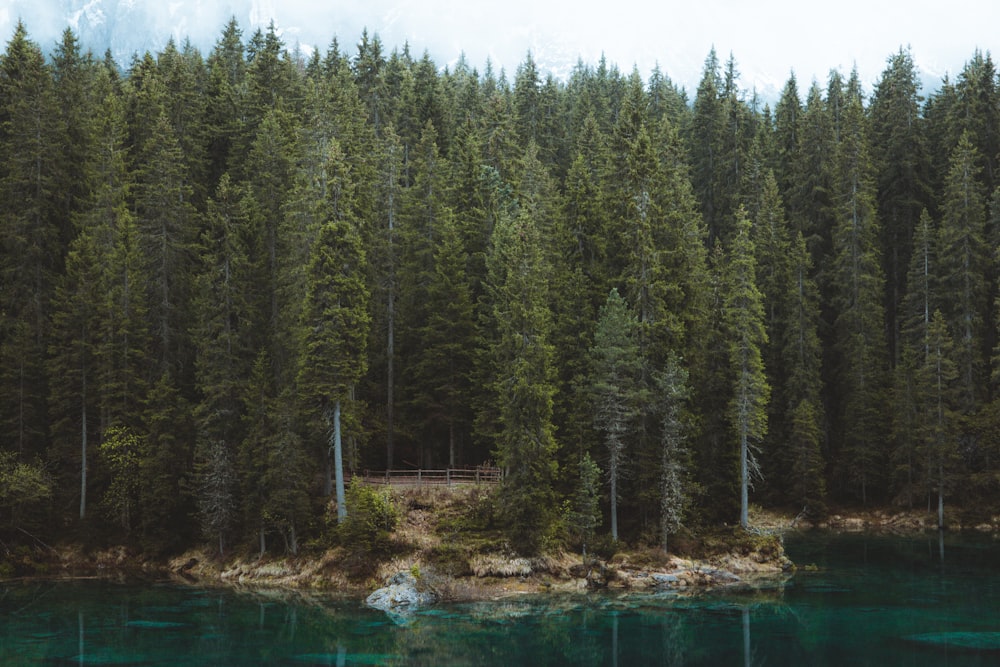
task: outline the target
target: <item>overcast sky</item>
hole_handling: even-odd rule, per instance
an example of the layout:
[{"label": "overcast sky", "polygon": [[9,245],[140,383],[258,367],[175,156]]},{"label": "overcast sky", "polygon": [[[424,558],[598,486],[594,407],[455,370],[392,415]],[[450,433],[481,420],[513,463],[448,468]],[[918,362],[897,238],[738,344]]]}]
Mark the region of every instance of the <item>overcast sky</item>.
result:
[{"label": "overcast sky", "polygon": [[[991,52],[1000,40],[1000,3],[973,0],[886,2],[875,0],[846,0],[821,4],[787,0],[707,0],[692,2],[633,0],[596,3],[583,0],[513,0],[482,2],[471,0],[217,0],[0,0],[0,30],[7,41],[19,16],[24,18],[32,38],[48,48],[68,22],[84,34],[103,35],[97,27],[113,28],[119,49],[160,49],[168,35],[189,36],[198,48],[210,49],[227,17],[234,14],[248,32],[273,20],[288,44],[325,49],[335,34],[351,52],[363,27],[379,34],[388,50],[407,41],[416,56],[427,50],[438,65],[451,64],[463,51],[471,64],[481,70],[488,58],[512,75],[530,48],[541,66],[563,76],[579,57],[592,64],[603,54],[627,73],[636,64],[645,77],[656,62],[667,75],[693,92],[709,49],[714,46],[723,61],[734,54],[744,88],[780,88],[794,69],[803,91],[814,77],[824,83],[831,67],[847,73],[856,63],[863,82],[870,86],[884,69],[887,56],[908,45],[918,65],[936,79],[947,72],[955,74],[977,47]],[[135,46],[141,34],[152,43]]]}]

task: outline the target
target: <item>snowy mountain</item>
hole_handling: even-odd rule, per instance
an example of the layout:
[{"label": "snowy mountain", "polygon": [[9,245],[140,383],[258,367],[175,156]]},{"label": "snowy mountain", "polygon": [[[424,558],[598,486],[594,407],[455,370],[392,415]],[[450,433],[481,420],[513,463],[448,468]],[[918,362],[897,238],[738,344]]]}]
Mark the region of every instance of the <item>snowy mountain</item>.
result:
[{"label": "snowy mountain", "polygon": [[[171,37],[180,45],[187,39],[205,54],[211,50],[229,17],[236,17],[247,39],[257,28],[264,29],[272,22],[288,47],[309,53],[314,47],[324,51],[334,37],[350,52],[364,28],[379,35],[387,51],[407,44],[418,57],[425,49],[440,67],[454,63],[463,52],[468,63],[482,71],[488,58],[496,71],[504,69],[510,79],[530,49],[541,72],[565,80],[579,61],[595,66],[602,55],[627,75],[635,65],[645,78],[655,65],[693,98],[715,31],[695,18],[645,26],[635,24],[627,0],[616,11],[605,8],[599,12],[574,4],[576,15],[555,4],[526,0],[510,0],[506,3],[480,3],[461,0],[376,0],[326,3],[268,0],[10,0],[0,4],[0,41],[8,39],[18,19],[23,20],[31,38],[48,51],[57,43],[64,28],[72,27],[84,47],[99,55],[109,49],[120,66],[127,67],[135,54],[160,51]],[[759,53],[735,53],[743,89],[774,105],[794,65],[792,53],[775,54],[773,49]],[[861,77],[870,91],[893,46],[878,61],[863,63]],[[936,89],[946,68],[920,68],[925,95]],[[807,72],[795,68],[802,95],[815,77],[824,86],[829,71]],[[717,43],[720,61],[729,57],[729,48]],[[950,64],[954,75],[962,61]]]}]

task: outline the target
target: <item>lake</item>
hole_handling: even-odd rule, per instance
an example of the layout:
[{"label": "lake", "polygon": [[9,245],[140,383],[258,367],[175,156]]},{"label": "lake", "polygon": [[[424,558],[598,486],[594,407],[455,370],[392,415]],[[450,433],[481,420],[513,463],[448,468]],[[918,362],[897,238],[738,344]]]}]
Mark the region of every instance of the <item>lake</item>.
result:
[{"label": "lake", "polygon": [[754,587],[735,586],[688,597],[672,593],[617,595],[606,594],[534,596],[479,603],[436,606],[408,616],[393,616],[367,609],[357,600],[188,587],[169,583],[121,583],[93,580],[0,583],[0,664],[7,665],[609,665],[995,665],[1000,664],[1000,542],[992,536],[932,533],[922,537],[809,534],[786,537],[787,551],[801,569],[788,579]]}]

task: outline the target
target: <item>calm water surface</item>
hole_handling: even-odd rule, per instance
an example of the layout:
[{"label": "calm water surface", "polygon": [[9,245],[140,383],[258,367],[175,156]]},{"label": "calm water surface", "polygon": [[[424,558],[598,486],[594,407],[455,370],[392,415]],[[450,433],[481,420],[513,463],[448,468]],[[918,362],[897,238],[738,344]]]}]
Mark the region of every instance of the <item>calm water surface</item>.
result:
[{"label": "calm water surface", "polygon": [[756,587],[732,587],[689,598],[670,594],[553,596],[434,607],[403,618],[363,608],[360,602],[189,588],[172,584],[123,584],[101,581],[0,583],[0,665],[564,665],[957,665],[1000,665],[1000,542],[989,536],[945,535],[942,543],[936,533],[920,539],[861,535],[787,537],[788,554],[801,566],[816,565],[786,580]]}]

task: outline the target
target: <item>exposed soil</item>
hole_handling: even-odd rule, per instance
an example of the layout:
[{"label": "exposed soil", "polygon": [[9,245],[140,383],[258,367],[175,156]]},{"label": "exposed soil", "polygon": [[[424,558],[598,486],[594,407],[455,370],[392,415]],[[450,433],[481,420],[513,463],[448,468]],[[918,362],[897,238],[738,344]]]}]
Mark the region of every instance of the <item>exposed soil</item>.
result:
[{"label": "exposed soil", "polygon": [[[824,521],[815,523],[785,513],[753,509],[750,534],[730,527],[695,536],[679,536],[674,542],[675,554],[648,547],[625,548],[583,561],[580,555],[563,551],[528,559],[512,553],[490,519],[491,490],[483,487],[396,489],[389,491],[401,516],[380,558],[339,546],[323,549],[312,546],[298,556],[259,555],[244,551],[221,558],[208,547],[193,549],[171,558],[155,558],[121,546],[89,552],[75,545],[53,547],[39,544],[0,556],[0,579],[13,576],[151,578],[169,577],[203,586],[226,586],[364,596],[397,572],[410,571],[443,600],[489,599],[526,593],[603,589],[616,590],[677,589],[688,591],[781,576],[795,567],[785,556],[780,535],[790,530],[822,530],[917,532],[936,528],[936,515],[925,512],[876,510],[831,513]],[[1000,515],[964,525],[949,516],[949,529],[1000,530]]]}]

